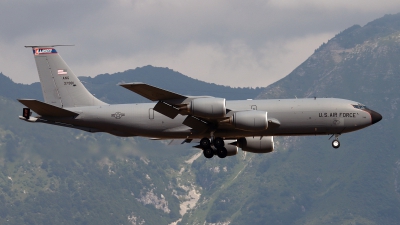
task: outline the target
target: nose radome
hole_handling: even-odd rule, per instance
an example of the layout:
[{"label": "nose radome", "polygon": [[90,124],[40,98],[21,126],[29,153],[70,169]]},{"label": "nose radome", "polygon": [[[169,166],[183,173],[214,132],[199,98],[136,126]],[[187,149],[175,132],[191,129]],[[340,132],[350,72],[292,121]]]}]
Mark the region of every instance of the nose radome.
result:
[{"label": "nose radome", "polygon": [[372,110],[369,111],[371,112],[369,112],[371,116],[372,124],[374,124],[380,121],[381,119],[382,121],[382,115]]}]

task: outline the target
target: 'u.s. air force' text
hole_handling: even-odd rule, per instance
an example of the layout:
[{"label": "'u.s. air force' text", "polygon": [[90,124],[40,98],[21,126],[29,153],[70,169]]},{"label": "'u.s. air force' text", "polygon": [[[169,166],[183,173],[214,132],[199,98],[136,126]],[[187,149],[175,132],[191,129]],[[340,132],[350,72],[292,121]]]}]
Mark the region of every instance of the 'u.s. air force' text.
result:
[{"label": "'u.s. air force' text", "polygon": [[355,116],[359,113],[319,113],[319,117],[357,117]]}]

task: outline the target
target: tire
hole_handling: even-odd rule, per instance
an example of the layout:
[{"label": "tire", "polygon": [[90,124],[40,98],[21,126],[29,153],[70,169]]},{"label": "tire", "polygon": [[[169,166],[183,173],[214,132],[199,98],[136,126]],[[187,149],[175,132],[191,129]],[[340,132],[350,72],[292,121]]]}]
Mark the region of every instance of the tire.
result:
[{"label": "tire", "polygon": [[217,149],[217,154],[219,158],[224,158],[226,157],[228,153],[226,148],[225,147],[221,147]]},{"label": "tire", "polygon": [[340,147],[340,143],[339,140],[333,140],[332,143],[332,147],[336,149]]},{"label": "tire", "polygon": [[224,142],[223,138],[219,137],[215,137],[217,138],[214,138],[213,143],[216,148],[224,147]]},{"label": "tire", "polygon": [[207,158],[212,158],[214,156],[214,152],[211,148],[207,148],[203,150],[203,155]]},{"label": "tire", "polygon": [[207,138],[202,138],[200,141],[200,145],[202,149],[210,148],[210,144],[211,144],[210,140]]}]

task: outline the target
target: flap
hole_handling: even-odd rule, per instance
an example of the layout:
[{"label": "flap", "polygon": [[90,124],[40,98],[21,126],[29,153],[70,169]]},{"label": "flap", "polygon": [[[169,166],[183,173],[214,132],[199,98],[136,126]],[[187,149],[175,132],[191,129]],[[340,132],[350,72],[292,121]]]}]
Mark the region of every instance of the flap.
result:
[{"label": "flap", "polygon": [[192,128],[194,129],[192,131],[195,133],[202,133],[206,131],[209,127],[209,125],[204,121],[198,118],[189,115],[189,116],[185,117],[187,118],[183,121],[183,124]]},{"label": "flap", "polygon": [[185,99],[188,97],[172,92],[159,88],[143,83],[139,82],[138,82],[135,82],[131,83],[121,84],[119,85],[142,96],[150,100],[155,101],[163,100],[178,99]]},{"label": "flap", "polygon": [[170,105],[167,104],[161,101],[160,101],[155,105],[154,110],[172,119],[173,119],[179,114],[179,110]]},{"label": "flap", "polygon": [[73,117],[79,115],[79,114],[68,110],[51,105],[37,100],[31,99],[18,99],[18,101],[32,110],[38,114],[42,116],[53,117]]}]

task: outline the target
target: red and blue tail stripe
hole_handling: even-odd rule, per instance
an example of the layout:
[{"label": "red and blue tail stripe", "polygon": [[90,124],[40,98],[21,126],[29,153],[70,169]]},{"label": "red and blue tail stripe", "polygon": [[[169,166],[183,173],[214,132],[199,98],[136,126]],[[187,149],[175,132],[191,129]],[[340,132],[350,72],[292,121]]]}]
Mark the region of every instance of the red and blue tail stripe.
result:
[{"label": "red and blue tail stripe", "polygon": [[53,54],[57,53],[56,49],[54,48],[33,48],[33,53],[34,55],[49,54]]}]

